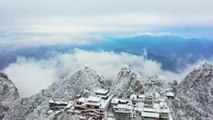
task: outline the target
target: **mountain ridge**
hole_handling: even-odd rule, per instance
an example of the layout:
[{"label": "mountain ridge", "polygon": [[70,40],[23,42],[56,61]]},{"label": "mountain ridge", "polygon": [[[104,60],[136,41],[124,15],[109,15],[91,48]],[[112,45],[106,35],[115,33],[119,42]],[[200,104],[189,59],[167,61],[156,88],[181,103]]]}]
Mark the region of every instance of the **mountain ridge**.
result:
[{"label": "mountain ridge", "polygon": [[200,65],[187,75],[185,79],[177,86],[177,90],[175,98],[173,102],[173,113],[175,120],[192,120],[190,119],[197,120],[212,120],[213,118],[213,65],[208,63],[204,63]]},{"label": "mountain ridge", "polygon": [[72,53],[75,48],[78,48],[83,50],[94,51],[105,51],[107,52],[112,51],[118,53],[124,52],[135,55],[140,56],[144,55],[144,50],[147,50],[148,55],[147,56],[148,59],[154,60],[162,64],[162,69],[171,71],[176,72],[180,69],[185,69],[186,65],[195,63],[200,60],[205,59],[210,60],[213,56],[213,40],[199,39],[186,39],[174,36],[132,36],[134,37],[112,38],[105,38],[102,40],[87,44],[73,46],[71,45],[62,45],[35,47],[23,47],[11,48],[9,47],[0,49],[0,62],[2,63],[0,66],[0,70],[2,70],[9,66],[12,63],[16,62],[18,57],[32,58],[38,60],[46,59],[54,57],[58,53]]},{"label": "mountain ridge", "polygon": [[[6,107],[2,107],[4,112],[3,115],[0,114],[3,120],[14,120],[12,119],[21,120],[48,120],[48,116],[47,112],[49,109],[49,100],[53,99],[56,100],[67,101],[72,100],[75,95],[86,92],[90,92],[95,88],[101,88],[106,87],[102,76],[97,74],[95,70],[93,70],[87,65],[82,69],[73,74],[70,78],[68,77],[50,85],[47,89],[45,89],[34,95],[28,98],[15,99],[13,103],[9,102]],[[208,63],[204,63],[199,66],[192,71],[186,77],[177,87],[175,82],[174,85],[176,93],[174,98],[171,102],[171,106],[173,113],[174,120],[211,120],[213,117],[212,105],[213,101],[213,65]],[[156,92],[162,91],[165,86],[165,82],[161,76],[157,75],[152,77],[144,78],[133,71],[126,65],[125,65],[118,74],[117,82],[114,84],[119,86],[114,87],[120,89],[126,88],[116,95],[124,95],[120,97],[126,97],[130,94],[146,92]],[[146,91],[145,87],[150,86],[150,88]],[[7,76],[6,77],[4,73],[4,81],[6,80]],[[131,84],[125,84],[127,83],[133,83]],[[114,90],[117,92],[120,90]],[[3,104],[1,102],[0,106]]]}]

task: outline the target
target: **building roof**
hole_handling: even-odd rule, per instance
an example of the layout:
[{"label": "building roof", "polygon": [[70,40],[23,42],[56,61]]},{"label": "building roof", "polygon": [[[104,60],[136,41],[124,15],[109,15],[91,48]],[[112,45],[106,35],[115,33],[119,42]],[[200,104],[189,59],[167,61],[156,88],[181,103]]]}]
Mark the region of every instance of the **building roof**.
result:
[{"label": "building roof", "polygon": [[101,98],[99,97],[90,96],[87,98],[87,102],[96,102],[96,103],[101,101]]},{"label": "building roof", "polygon": [[102,89],[96,89],[94,92],[98,94],[107,94],[109,91],[110,90]]},{"label": "building roof", "polygon": [[138,95],[138,98],[141,98],[139,99],[143,98],[144,100],[145,96],[146,95]]},{"label": "building roof", "polygon": [[149,112],[156,112],[156,109],[152,108],[144,108],[144,111]]},{"label": "building roof", "polygon": [[129,69],[129,67],[126,63],[124,66],[123,64],[123,68],[128,69]]},{"label": "building roof", "polygon": [[100,102],[97,103],[87,102],[84,104],[94,106],[99,106],[100,108],[101,104]]},{"label": "building roof", "polygon": [[167,106],[166,102],[161,102],[159,103],[160,107],[167,107]]},{"label": "building roof", "polygon": [[141,112],[141,116],[144,117],[155,118],[159,118],[159,113],[155,113],[147,112]]},{"label": "building roof", "polygon": [[120,109],[124,110],[124,109],[129,111],[130,109],[131,111],[131,107],[132,108],[130,104],[119,104],[115,106],[113,106],[113,108]]},{"label": "building roof", "polygon": [[90,69],[90,67],[87,63],[84,67],[84,69]]},{"label": "building roof", "polygon": [[137,95],[133,94],[130,96],[130,99],[137,99]]},{"label": "building roof", "polygon": [[81,102],[83,102],[81,103],[85,102],[85,98],[81,97],[76,101]]},{"label": "building roof", "polygon": [[85,71],[88,72],[91,70],[91,69],[89,65],[85,65],[84,68]]},{"label": "building roof", "polygon": [[174,97],[174,93],[172,92],[166,92],[166,96],[169,96]]},{"label": "building roof", "polygon": [[130,69],[128,65],[122,65],[124,66],[120,69],[123,71],[129,71]]},{"label": "building roof", "polygon": [[117,104],[119,100],[118,98],[113,98],[111,101],[112,104]]},{"label": "building roof", "polygon": [[59,101],[49,100],[49,103],[62,104],[68,104],[68,102]]},{"label": "building roof", "polygon": [[159,98],[158,100],[161,102],[165,102],[167,100],[164,98]]},{"label": "building roof", "polygon": [[120,113],[131,114],[133,112],[129,111],[119,110],[115,110],[116,113]]},{"label": "building roof", "polygon": [[129,100],[127,99],[119,99],[118,102],[121,103],[127,103],[125,104],[129,103]]},{"label": "building roof", "polygon": [[112,94],[110,97],[109,95],[109,98],[105,100],[102,99],[101,102],[101,106],[99,107],[103,110],[104,110],[108,107],[113,96]]},{"label": "building roof", "polygon": [[67,106],[65,107],[67,108],[71,108],[73,104],[72,102],[69,102]]},{"label": "building roof", "polygon": [[171,111],[168,109],[161,109],[161,113],[165,113],[169,114]]}]

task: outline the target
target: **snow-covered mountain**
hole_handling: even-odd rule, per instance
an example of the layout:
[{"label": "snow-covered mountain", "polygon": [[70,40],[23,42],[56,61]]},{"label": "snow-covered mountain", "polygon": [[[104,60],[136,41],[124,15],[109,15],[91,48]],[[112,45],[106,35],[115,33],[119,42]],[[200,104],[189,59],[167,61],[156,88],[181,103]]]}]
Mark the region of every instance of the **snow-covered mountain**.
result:
[{"label": "snow-covered mountain", "polygon": [[186,76],[186,78],[177,86],[177,90],[175,98],[172,105],[173,111],[173,115],[175,120],[213,120],[213,65],[206,63],[204,63],[196,68],[190,73]]},{"label": "snow-covered mountain", "polygon": [[69,78],[62,80],[58,81],[58,82],[53,84],[46,89],[41,91],[41,92],[28,98],[24,98],[17,100],[14,104],[10,105],[10,110],[6,113],[4,118],[2,119],[5,120],[44,120],[48,118],[47,112],[49,109],[49,100],[52,100],[50,99],[65,101],[70,100],[77,94],[83,92],[84,89],[91,90],[98,87],[101,87],[102,81],[102,77],[99,75],[93,70],[86,66],[84,69],[80,70],[74,74]]},{"label": "snow-covered mountain", "polygon": [[[80,93],[85,92],[84,90],[91,91],[95,88],[110,88],[105,83],[105,81],[102,76],[97,74],[95,70],[92,70],[89,66],[85,66],[85,68],[81,69],[71,76],[67,75],[64,80],[60,80],[50,86],[46,89],[39,92],[39,93],[28,98],[22,98],[18,99],[18,92],[13,83],[9,80],[5,74],[0,74],[0,93],[1,97],[0,112],[1,112],[0,117],[3,120],[47,120],[48,118],[47,112],[49,109],[49,100],[53,99],[54,100],[67,101],[72,99],[76,95]],[[212,120],[213,118],[213,65],[205,63],[201,65],[195,69],[177,86],[177,81],[171,82],[170,87],[175,88],[176,94],[174,99],[171,103],[173,114],[174,120]],[[120,97],[127,97],[131,94],[135,93],[152,92],[159,92],[165,90],[166,87],[164,79],[159,75],[154,76],[150,77],[143,77],[139,74],[130,69],[126,64],[118,74],[118,76],[111,87],[111,89],[114,93],[116,95]],[[61,116],[57,116],[63,120],[66,118],[72,119],[68,116],[64,116],[62,113]],[[7,85],[6,90],[4,86]]]},{"label": "snow-covered mountain", "polygon": [[7,75],[3,73],[0,73],[0,119],[2,119],[4,115],[5,112],[8,111],[9,107],[8,106],[20,97],[19,96],[18,90],[12,82],[13,81],[9,80]]},{"label": "snow-covered mountain", "polygon": [[166,91],[164,90],[168,88],[168,87],[165,80],[165,77],[157,74],[152,76],[146,77],[143,78],[143,82],[145,89],[146,92],[153,93],[157,92],[160,93],[163,91]]},{"label": "snow-covered mountain", "polygon": [[142,86],[141,76],[135,72],[130,69],[128,65],[124,65],[121,69],[121,70],[118,74],[117,80],[115,80],[112,86],[112,90],[114,91],[113,93],[119,97],[123,97],[126,98],[130,96],[131,94],[136,93],[143,93],[144,91],[143,84]]}]

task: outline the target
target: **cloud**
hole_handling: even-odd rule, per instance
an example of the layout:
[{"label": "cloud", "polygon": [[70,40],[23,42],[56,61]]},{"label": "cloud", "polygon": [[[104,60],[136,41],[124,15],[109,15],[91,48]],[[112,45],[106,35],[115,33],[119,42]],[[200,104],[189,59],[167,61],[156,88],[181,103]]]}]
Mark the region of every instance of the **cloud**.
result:
[{"label": "cloud", "polygon": [[[213,38],[211,34],[213,31],[213,15],[212,0],[183,0],[179,1],[175,0],[118,0],[106,0],[108,1],[92,0],[87,1],[83,0],[46,0],[41,2],[30,0],[2,0],[0,3],[0,13],[1,17],[0,22],[0,45],[16,45],[33,46],[66,44],[70,44],[74,45],[79,44],[89,43],[94,38],[86,38],[93,33],[100,34],[112,33],[117,34],[123,33],[123,35],[131,33],[147,33],[151,34],[160,33],[167,33],[170,35],[177,35],[191,37]],[[10,37],[4,35],[6,34]]]},{"label": "cloud", "polygon": [[40,46],[46,46],[63,45],[83,45],[105,39],[103,37],[97,34],[59,34],[44,34],[38,33],[34,34],[24,33],[20,33],[16,34],[12,33],[8,34],[3,34],[2,32],[2,38],[0,34],[0,47],[3,46],[3,47],[10,46],[8,47],[14,46],[12,47],[16,46],[20,47],[21,46],[29,46],[33,47]]},{"label": "cloud", "polygon": [[163,27],[188,26],[186,27],[195,26],[204,26],[206,27],[213,26],[213,16],[212,18],[213,11],[212,4],[213,4],[212,0],[183,0],[179,1],[169,0],[120,0],[115,1],[113,0],[102,1],[98,0],[92,0],[88,1],[82,0],[74,1],[76,0],[47,0],[40,2],[29,0],[24,0],[20,1],[16,0],[9,0],[5,1],[0,1],[0,12],[1,16],[0,24],[1,26],[0,31],[15,32],[42,32],[60,33],[93,32],[98,32],[103,31],[107,32],[124,31],[142,31],[149,32],[156,29]]},{"label": "cloud", "polygon": [[71,71],[70,70],[73,72],[77,70],[87,64],[88,64],[100,74],[104,75],[106,79],[114,79],[117,77],[117,73],[119,72],[121,67],[125,64],[128,64],[132,69],[137,70],[143,71],[143,74],[146,75],[152,75],[155,73],[160,72],[160,69],[161,65],[155,61],[147,60],[142,56],[137,56],[126,53],[122,53],[118,54],[113,52],[106,52],[102,51],[96,52],[87,51],[76,49],[74,53],[72,54],[64,54],[57,57],[57,59],[61,62],[59,63],[63,63],[60,69],[67,71]]},{"label": "cloud", "polygon": [[7,68],[3,71],[10,77],[17,87],[22,97],[26,97],[34,94],[38,92],[39,90],[44,89],[52,83],[58,80],[63,79],[63,77],[68,78],[74,73],[83,68],[85,64],[89,64],[92,68],[92,69],[96,70],[98,74],[104,75],[105,79],[115,80],[117,78],[117,74],[120,70],[120,69],[124,64],[128,64],[132,70],[137,72],[145,76],[149,76],[157,74],[164,75],[166,80],[173,80],[175,79],[179,81],[183,79],[190,71],[192,71],[195,66],[201,62],[201,61],[193,65],[188,65],[188,67],[180,73],[174,73],[169,71],[165,71],[161,69],[161,64],[155,61],[148,60],[143,56],[139,56],[133,55],[126,53],[120,53],[120,54],[112,52],[98,51],[99,52],[81,50],[79,49],[75,49],[74,52],[68,53],[59,53],[53,58],[45,60],[37,60],[31,59],[19,58],[18,62],[12,64]]},{"label": "cloud", "polygon": [[11,64],[9,67],[4,70],[4,72],[8,74],[9,78],[11,79],[18,89],[20,94],[20,96],[25,97],[30,96],[33,94],[37,93],[41,90],[46,88],[54,81],[58,79],[57,76],[53,63],[50,62],[52,61],[35,61],[32,59],[19,58],[19,60],[15,63]]}]

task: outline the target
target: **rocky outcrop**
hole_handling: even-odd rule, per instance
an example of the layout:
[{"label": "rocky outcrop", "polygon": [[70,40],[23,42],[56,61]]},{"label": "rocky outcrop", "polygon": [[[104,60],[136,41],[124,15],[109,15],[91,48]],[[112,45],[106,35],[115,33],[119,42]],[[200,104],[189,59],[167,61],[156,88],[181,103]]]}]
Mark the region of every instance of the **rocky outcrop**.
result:
[{"label": "rocky outcrop", "polygon": [[173,112],[173,116],[175,120],[213,120],[213,65],[206,63],[204,63],[196,68],[190,73],[189,73],[186,77],[177,87],[177,91],[175,97],[175,98],[172,104]]},{"label": "rocky outcrop", "polygon": [[168,86],[171,90],[171,92],[176,92],[177,87],[178,83],[177,80],[174,80],[170,82],[169,81]]},{"label": "rocky outcrop", "polygon": [[6,79],[8,79],[8,76],[4,73],[0,72],[0,77]]},{"label": "rocky outcrop", "polygon": [[151,93],[160,93],[166,89],[167,87],[165,80],[166,79],[162,76],[156,74],[156,75],[151,76],[147,77],[144,77],[143,80],[144,87],[146,92]]},{"label": "rocky outcrop", "polygon": [[0,119],[4,117],[2,116],[4,116],[5,112],[9,110],[9,106],[16,100],[19,98],[18,90],[12,82],[13,81],[9,80],[7,75],[3,73],[0,73]]},{"label": "rocky outcrop", "polygon": [[121,67],[121,71],[118,74],[117,80],[115,81],[114,82],[112,86],[112,90],[115,95],[119,97],[128,98],[130,95],[135,93],[136,94],[138,93],[139,94],[144,92],[144,90],[143,86],[141,82],[141,76],[135,72],[130,69],[127,65],[124,65],[122,69]]}]

